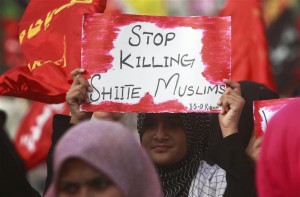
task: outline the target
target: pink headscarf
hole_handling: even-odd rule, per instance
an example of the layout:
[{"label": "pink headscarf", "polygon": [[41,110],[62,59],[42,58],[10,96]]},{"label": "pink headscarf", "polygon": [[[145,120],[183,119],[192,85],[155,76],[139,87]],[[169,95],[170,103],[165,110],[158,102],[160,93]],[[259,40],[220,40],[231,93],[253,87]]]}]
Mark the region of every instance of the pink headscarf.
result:
[{"label": "pink headscarf", "polygon": [[264,136],[260,158],[258,162],[257,179],[257,183],[258,193],[260,197],[300,197],[300,99],[289,104],[275,115],[271,120],[267,128],[266,134]]},{"label": "pink headscarf", "polygon": [[119,124],[108,121],[98,120],[92,120],[90,121],[83,122],[71,128],[62,138],[58,143],[55,149],[54,158],[54,179],[45,197],[55,197],[56,193],[55,185],[57,185],[58,175],[63,163],[70,158],[77,158],[82,160],[93,166],[100,171],[108,176],[123,193],[125,197],[162,197],[162,192],[158,176],[152,163],[148,156],[134,137],[126,128]]}]

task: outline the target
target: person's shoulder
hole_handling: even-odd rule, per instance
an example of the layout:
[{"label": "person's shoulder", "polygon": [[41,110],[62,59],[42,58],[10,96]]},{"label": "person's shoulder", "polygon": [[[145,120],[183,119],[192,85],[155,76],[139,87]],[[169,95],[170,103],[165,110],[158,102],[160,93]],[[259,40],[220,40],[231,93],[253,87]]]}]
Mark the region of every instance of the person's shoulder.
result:
[{"label": "person's shoulder", "polygon": [[205,193],[206,194],[208,194],[212,196],[223,196],[225,192],[227,185],[226,174],[225,170],[224,170],[216,164],[211,165],[206,162],[206,161],[202,160],[199,166],[198,171],[191,184],[189,194],[195,194],[201,196]]}]

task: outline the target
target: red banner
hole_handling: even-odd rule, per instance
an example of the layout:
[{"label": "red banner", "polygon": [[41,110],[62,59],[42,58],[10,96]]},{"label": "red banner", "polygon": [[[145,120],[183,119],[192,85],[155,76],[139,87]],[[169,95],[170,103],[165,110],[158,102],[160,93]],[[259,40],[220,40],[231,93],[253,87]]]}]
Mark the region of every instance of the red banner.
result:
[{"label": "red banner", "polygon": [[[3,28],[3,42],[3,46],[0,46],[3,48],[3,52],[4,62],[5,69],[8,69],[18,65],[24,64],[25,62],[20,46],[18,39],[18,23],[17,19],[13,18],[3,18],[5,19],[0,20],[0,24]],[[0,67],[3,66],[3,65],[0,65]]]},{"label": "red banner", "polygon": [[45,160],[46,157],[51,144],[52,126],[52,120],[54,114],[69,114],[69,109],[66,103],[56,104],[48,104],[37,102],[33,102],[29,110],[23,119],[18,129],[15,140],[15,145],[17,150],[23,159],[27,169],[30,169]]},{"label": "red banner", "polygon": [[232,79],[236,81],[249,80],[264,84],[265,85],[274,91],[276,91],[274,80],[272,73],[270,60],[268,54],[268,50],[265,32],[265,28],[262,16],[261,4],[261,0],[228,0],[224,8],[219,15],[224,16],[232,16]]},{"label": "red banner", "polygon": [[90,13],[103,12],[106,5],[106,0],[62,0],[58,1],[46,0],[31,0],[21,20],[19,29],[20,31],[19,39],[21,44],[21,48],[28,65],[12,69],[0,76],[0,95],[16,96],[49,103],[59,103],[65,101],[65,94],[70,85],[70,72],[75,68],[80,66],[80,57],[82,18],[83,13]]}]

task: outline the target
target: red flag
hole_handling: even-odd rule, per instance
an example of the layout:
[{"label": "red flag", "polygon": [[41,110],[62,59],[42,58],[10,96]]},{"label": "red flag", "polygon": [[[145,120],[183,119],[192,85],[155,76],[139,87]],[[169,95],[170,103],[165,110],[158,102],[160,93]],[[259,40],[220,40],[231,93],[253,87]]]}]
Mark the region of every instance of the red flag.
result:
[{"label": "red flag", "polygon": [[30,109],[24,117],[18,129],[14,142],[17,150],[21,156],[25,163],[26,168],[30,169],[45,160],[46,157],[51,144],[52,126],[52,119],[54,114],[69,114],[69,109],[66,103],[56,104],[48,104],[37,102],[33,102]]},{"label": "red flag", "polygon": [[80,66],[81,37],[82,21],[82,15],[85,13],[103,12],[106,5],[106,0],[61,0],[57,1],[49,0],[31,0],[21,20],[19,29],[20,33],[19,38],[23,53],[27,62],[27,66],[23,66],[12,69],[0,76],[0,95],[16,96],[49,103],[59,103],[65,101],[65,94],[70,85],[70,72],[75,68]]},{"label": "red flag", "polygon": [[261,0],[228,0],[226,5],[220,13],[221,16],[232,16],[232,79],[236,81],[245,80],[249,80],[264,84],[265,85],[274,91],[276,91],[274,80],[271,69],[271,65],[268,53],[267,41],[266,40],[264,23],[262,17]]},{"label": "red flag", "polygon": [[4,61],[6,69],[22,64],[26,63],[25,62],[20,46],[18,39],[18,20],[14,18],[3,18],[5,19],[0,20],[0,24],[3,28],[3,46],[1,46],[3,49],[3,53]]}]

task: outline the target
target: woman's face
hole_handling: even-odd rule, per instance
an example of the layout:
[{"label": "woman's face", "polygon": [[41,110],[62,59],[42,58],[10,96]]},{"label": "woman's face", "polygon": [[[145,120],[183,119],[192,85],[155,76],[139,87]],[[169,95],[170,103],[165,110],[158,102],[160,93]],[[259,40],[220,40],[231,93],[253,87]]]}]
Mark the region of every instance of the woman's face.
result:
[{"label": "woman's face", "polygon": [[143,124],[143,135],[141,141],[142,144],[156,165],[165,166],[174,164],[183,159],[187,151],[187,147],[186,136],[182,122],[178,114],[147,114]]},{"label": "woman's face", "polygon": [[55,196],[62,197],[125,197],[120,190],[108,177],[92,166],[78,159],[68,159],[63,165],[58,179],[57,188],[57,195]]}]

